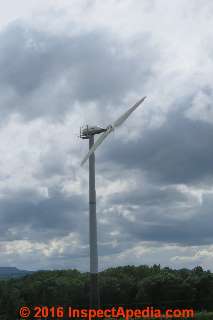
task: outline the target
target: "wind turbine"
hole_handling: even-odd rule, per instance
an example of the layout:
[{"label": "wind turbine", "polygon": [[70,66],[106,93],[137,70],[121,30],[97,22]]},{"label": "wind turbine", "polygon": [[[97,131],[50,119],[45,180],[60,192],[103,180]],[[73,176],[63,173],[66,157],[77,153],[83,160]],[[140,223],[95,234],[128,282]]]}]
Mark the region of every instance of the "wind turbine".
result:
[{"label": "wind turbine", "polygon": [[[94,308],[99,307],[100,301],[99,295],[98,280],[98,261],[97,238],[97,230],[96,207],[96,201],[95,178],[95,156],[94,152],[97,148],[106,138],[109,134],[120,126],[125,122],[132,112],[134,112],[139,105],[144,101],[146,97],[143,97],[133,106],[129,109],[117,119],[114,123],[109,125],[105,129],[97,126],[91,127],[87,126],[83,129],[80,130],[80,138],[89,140],[89,151],[83,159],[81,163],[81,167],[89,158],[89,233],[90,255],[90,306]],[[101,134],[94,144],[94,135],[98,134],[102,133]]]}]

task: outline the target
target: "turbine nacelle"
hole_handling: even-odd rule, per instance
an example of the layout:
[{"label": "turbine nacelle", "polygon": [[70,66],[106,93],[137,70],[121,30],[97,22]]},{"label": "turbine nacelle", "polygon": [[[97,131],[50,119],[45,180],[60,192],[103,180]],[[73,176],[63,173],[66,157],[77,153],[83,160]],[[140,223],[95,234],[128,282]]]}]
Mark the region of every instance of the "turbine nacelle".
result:
[{"label": "turbine nacelle", "polygon": [[104,128],[97,126],[87,126],[89,125],[86,126],[81,128],[80,131],[80,138],[85,139],[89,139],[91,135],[99,134],[103,132],[107,131],[108,128]]}]

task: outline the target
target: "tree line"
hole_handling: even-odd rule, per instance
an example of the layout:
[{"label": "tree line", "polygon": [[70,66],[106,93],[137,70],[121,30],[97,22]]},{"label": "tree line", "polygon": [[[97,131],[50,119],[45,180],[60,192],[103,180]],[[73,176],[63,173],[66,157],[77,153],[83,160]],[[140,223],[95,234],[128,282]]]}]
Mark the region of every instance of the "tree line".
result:
[{"label": "tree line", "polygon": [[[201,267],[197,267],[191,270],[187,269],[174,270],[167,267],[163,268],[159,265],[154,265],[150,267],[145,264],[140,266],[126,266],[107,269],[99,273],[99,280],[101,307],[118,306],[142,308],[146,306],[152,306],[156,308],[192,308],[196,310],[202,310],[213,311],[213,274],[209,270],[205,271]],[[0,320],[11,320],[17,319],[17,311],[19,307],[25,305],[29,306],[42,305],[48,306],[69,305],[79,307],[88,307],[89,301],[89,274],[75,270],[40,271],[18,279],[9,279],[0,281]]]}]

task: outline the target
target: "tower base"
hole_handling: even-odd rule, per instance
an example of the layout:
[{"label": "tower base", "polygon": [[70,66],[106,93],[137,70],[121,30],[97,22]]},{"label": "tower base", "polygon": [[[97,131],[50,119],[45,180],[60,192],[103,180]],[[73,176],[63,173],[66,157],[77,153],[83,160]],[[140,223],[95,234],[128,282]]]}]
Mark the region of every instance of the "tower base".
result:
[{"label": "tower base", "polygon": [[98,273],[91,273],[90,276],[90,308],[92,308],[96,309],[100,307],[100,297],[99,293],[98,278]]}]

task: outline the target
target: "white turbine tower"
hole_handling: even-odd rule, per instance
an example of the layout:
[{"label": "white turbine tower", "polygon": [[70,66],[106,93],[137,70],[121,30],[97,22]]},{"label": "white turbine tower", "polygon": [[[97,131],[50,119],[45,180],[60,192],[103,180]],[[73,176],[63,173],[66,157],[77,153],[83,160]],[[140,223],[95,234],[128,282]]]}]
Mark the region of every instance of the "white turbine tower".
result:
[{"label": "white turbine tower", "polygon": [[[106,128],[102,128],[97,126],[93,127],[88,126],[80,131],[80,137],[83,139],[89,139],[89,151],[81,162],[81,167],[89,158],[89,233],[90,255],[90,306],[94,308],[99,306],[100,302],[99,296],[98,281],[98,261],[97,238],[97,231],[96,208],[96,201],[95,178],[95,156],[94,152],[97,148],[105,139],[108,135],[118,127],[124,123],[131,113],[135,111],[138,106],[144,101],[146,97],[143,97],[133,106],[129,109],[112,124],[107,126]],[[94,135],[102,133],[95,143],[94,142]]]}]

